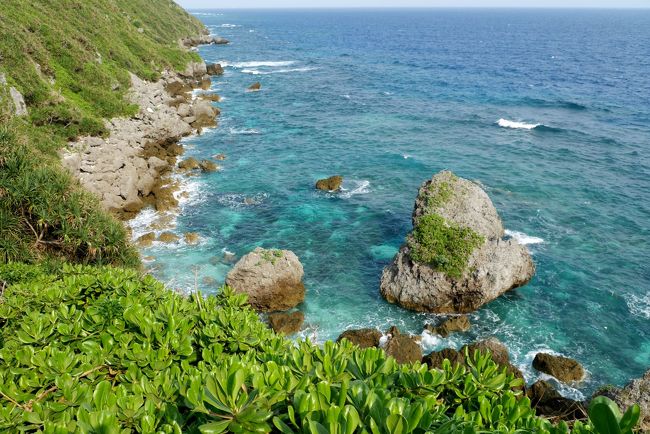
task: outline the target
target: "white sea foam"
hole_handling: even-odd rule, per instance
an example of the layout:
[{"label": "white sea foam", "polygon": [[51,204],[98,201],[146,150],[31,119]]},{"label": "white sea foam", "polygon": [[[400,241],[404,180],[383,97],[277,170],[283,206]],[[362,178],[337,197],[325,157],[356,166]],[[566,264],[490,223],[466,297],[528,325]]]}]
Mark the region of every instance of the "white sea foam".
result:
[{"label": "white sea foam", "polygon": [[314,67],[301,67],[303,68],[280,69],[276,70],[264,71],[257,69],[242,69],[240,72],[253,75],[265,75],[282,73],[299,72],[306,72],[318,69]]},{"label": "white sea foam", "polygon": [[341,189],[342,192],[341,197],[345,198],[349,198],[355,195],[365,194],[370,193],[370,181],[364,180],[355,180],[351,182],[353,182],[355,187],[350,189],[343,187]]},{"label": "white sea foam", "polygon": [[381,336],[379,342],[379,346],[380,348],[384,348],[386,345],[388,341],[388,335],[385,335],[385,334]]},{"label": "white sea foam", "polygon": [[220,204],[227,207],[236,209],[259,205],[265,201],[268,197],[268,193],[261,193],[250,195],[243,194],[237,193],[228,193],[217,196],[216,201]]},{"label": "white sea foam", "polygon": [[650,293],[646,293],[646,294],[642,296],[638,296],[633,294],[626,297],[625,300],[629,310],[633,315],[650,319]]},{"label": "white sea foam", "polygon": [[258,135],[262,133],[258,130],[253,128],[247,129],[242,129],[230,128],[228,132],[232,135]]},{"label": "white sea foam", "polygon": [[132,219],[128,221],[127,225],[131,228],[132,234],[132,239],[134,240],[138,238],[148,232],[150,232],[149,226],[152,221],[156,218],[157,214],[156,210],[152,208],[145,208],[140,212]]},{"label": "white sea foam", "polygon": [[505,234],[512,238],[522,245],[539,244],[544,243],[544,239],[537,237],[528,235],[522,232],[514,231],[505,229]]},{"label": "white sea foam", "polygon": [[[545,353],[557,356],[564,356],[564,355],[551,349],[546,346],[542,346],[526,353],[521,363],[517,366],[524,375],[525,378],[529,384],[533,383],[538,380],[545,380],[551,382],[562,396],[575,400],[581,401],[585,399],[585,396],[578,390],[560,382],[552,376],[539,372],[532,368],[532,363],[537,353]],[[589,375],[588,370],[585,375]]]},{"label": "white sea foam", "polygon": [[496,123],[501,127],[515,129],[524,129],[531,130],[537,128],[542,124],[534,124],[509,120],[501,118]]},{"label": "white sea foam", "polygon": [[402,155],[404,159],[414,158],[411,156],[413,155],[408,154],[404,154]]},{"label": "white sea foam", "polygon": [[351,95],[347,94],[344,94],[340,96],[342,97],[349,100],[350,98],[351,100]]},{"label": "white sea foam", "polygon": [[424,330],[421,335],[421,339],[420,344],[423,348],[427,349],[434,348],[438,347],[442,341],[440,337],[431,333],[427,330]]},{"label": "white sea foam", "polygon": [[234,28],[241,27],[240,25],[225,23],[220,25],[217,27],[224,28]]},{"label": "white sea foam", "polygon": [[224,67],[243,68],[273,67],[277,67],[290,66],[296,63],[295,61],[259,61],[237,62],[228,62],[224,61],[219,63]]}]

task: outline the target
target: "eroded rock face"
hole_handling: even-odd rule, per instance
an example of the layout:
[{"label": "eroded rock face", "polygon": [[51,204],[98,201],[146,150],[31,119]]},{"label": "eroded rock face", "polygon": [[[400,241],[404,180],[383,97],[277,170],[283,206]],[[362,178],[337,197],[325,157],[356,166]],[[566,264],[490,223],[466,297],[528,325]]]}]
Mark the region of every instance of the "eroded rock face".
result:
[{"label": "eroded rock face", "polygon": [[270,314],[268,318],[270,327],[277,333],[288,335],[297,333],[301,328],[304,321],[304,313],[297,311],[289,313],[282,312]]},{"label": "eroded rock face", "polygon": [[302,279],[304,274],[303,268],[298,258],[293,252],[286,250],[270,250],[258,248],[241,258],[227,276],[226,283],[238,292],[247,293],[249,302],[256,310],[264,312],[289,310],[304,301],[305,289]]},{"label": "eroded rock face", "polygon": [[635,403],[640,406],[641,413],[639,421],[639,427],[641,432],[650,432],[650,369],[642,377],[631,381],[622,389],[615,393],[614,399],[624,412]]},{"label": "eroded rock face", "polygon": [[348,330],[344,331],[337,339],[337,343],[344,339],[348,340],[361,348],[378,347],[382,334],[379,330],[370,328],[363,328],[365,329]]},{"label": "eroded rock face", "polygon": [[[409,242],[402,247],[390,265],[384,269],[381,280],[380,291],[386,300],[411,310],[440,313],[465,313],[473,311],[511,289],[526,284],[533,276],[535,269],[531,256],[524,246],[511,239],[503,239],[504,231],[501,221],[489,197],[477,183],[457,177],[447,170],[437,174],[420,188],[413,212],[413,223],[415,228],[427,216],[442,217],[445,227],[469,228],[479,241],[468,256],[460,275],[454,276],[431,264],[415,262],[411,257],[413,253]],[[411,233],[406,240],[413,240]]]},{"label": "eroded rock face", "polygon": [[221,75],[225,72],[221,64],[208,64],[207,67],[207,73],[210,75]]},{"label": "eroded rock face", "polygon": [[532,364],[535,369],[541,372],[551,375],[561,381],[567,383],[581,381],[584,377],[585,373],[583,368],[580,363],[573,359],[561,356],[557,356],[545,353],[537,353]]},{"label": "eroded rock face", "polygon": [[340,190],[343,180],[343,176],[332,176],[325,179],[318,180],[316,183],[316,188],[320,190],[329,191],[336,191]]},{"label": "eroded rock face", "polygon": [[388,341],[384,349],[388,355],[394,357],[398,363],[405,363],[420,362],[422,359],[422,351],[420,346],[414,337],[402,334],[392,336]]}]

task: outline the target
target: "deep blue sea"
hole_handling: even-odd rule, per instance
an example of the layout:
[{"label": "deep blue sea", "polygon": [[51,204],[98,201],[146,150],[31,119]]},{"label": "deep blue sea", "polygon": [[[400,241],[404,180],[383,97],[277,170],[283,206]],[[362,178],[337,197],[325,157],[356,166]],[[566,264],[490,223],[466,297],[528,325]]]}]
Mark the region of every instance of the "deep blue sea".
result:
[{"label": "deep blue sea", "polygon": [[[223,152],[222,171],[186,180],[191,193],[176,221],[178,232],[200,232],[201,245],[157,245],[145,251],[155,275],[176,289],[214,292],[232,266],[224,251],[240,256],[257,246],[294,250],[304,264],[307,297],[300,309],[307,315],[304,335],[318,342],[336,338],[345,328],[397,326],[418,335],[434,315],[416,314],[386,303],[377,292],[380,276],[411,228],[410,214],[419,184],[444,168],[484,185],[512,235],[527,243],[538,268],[532,283],[511,292],[472,314],[472,331],[445,339],[424,339],[425,351],[459,345],[494,334],[506,344],[531,383],[539,376],[529,365],[537,351],[551,351],[578,359],[588,371],[588,378],[575,390],[563,389],[569,396],[587,395],[605,382],[621,385],[650,367],[650,11],[462,10],[427,10],[269,11],[199,10],[192,12],[216,34],[232,40],[229,46],[202,46],[199,51],[206,61],[224,64],[226,73],[213,81],[212,89],[223,96],[219,127],[185,141],[188,156],[209,157]],[[345,176],[345,191],[339,194],[318,193],[313,187],[316,179],[336,174]],[[246,87],[259,80],[262,91],[247,94]],[[147,211],[135,224],[153,218]]]}]

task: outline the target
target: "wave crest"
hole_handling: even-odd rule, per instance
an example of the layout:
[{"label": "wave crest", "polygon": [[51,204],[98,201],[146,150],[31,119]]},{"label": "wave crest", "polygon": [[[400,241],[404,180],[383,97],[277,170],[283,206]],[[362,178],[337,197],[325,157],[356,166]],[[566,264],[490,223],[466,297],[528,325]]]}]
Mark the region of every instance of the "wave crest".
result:
[{"label": "wave crest", "polygon": [[537,237],[528,235],[522,232],[507,230],[505,230],[505,234],[509,237],[515,240],[522,245],[539,244],[544,243],[544,239]]},{"label": "wave crest", "polygon": [[538,123],[534,124],[509,120],[502,118],[497,121],[498,126],[505,128],[518,129],[524,129],[531,130],[543,125]]},{"label": "wave crest", "polygon": [[295,61],[249,61],[247,62],[220,62],[223,67],[244,68],[270,67],[275,67],[290,66],[296,63]]}]

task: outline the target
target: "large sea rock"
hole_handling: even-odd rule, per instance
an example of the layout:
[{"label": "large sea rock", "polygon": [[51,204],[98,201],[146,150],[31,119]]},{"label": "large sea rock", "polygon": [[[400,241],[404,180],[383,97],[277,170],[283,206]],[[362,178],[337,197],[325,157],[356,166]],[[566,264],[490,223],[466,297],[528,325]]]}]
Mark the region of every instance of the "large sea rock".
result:
[{"label": "large sea rock", "polygon": [[416,311],[440,313],[464,313],[473,311],[511,289],[525,284],[534,276],[535,266],[526,248],[513,239],[504,239],[504,229],[500,218],[488,195],[477,183],[457,177],[449,171],[443,171],[424,183],[419,190],[412,217],[414,228],[426,216],[441,217],[446,227],[468,228],[481,238],[472,250],[460,275],[451,275],[428,263],[415,262],[411,257],[412,252],[409,243],[414,233],[409,234],[406,244],[401,248],[391,264],[384,269],[379,290],[386,300]]},{"label": "large sea rock", "polygon": [[304,274],[303,267],[298,258],[293,252],[286,250],[269,250],[258,247],[250,253],[241,258],[227,276],[225,283],[237,291],[247,294],[250,305],[259,311],[267,312],[289,310],[304,301],[305,289],[302,279]]}]

